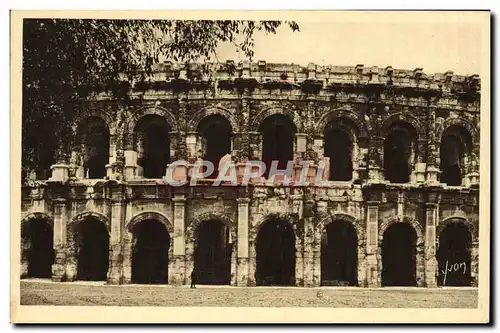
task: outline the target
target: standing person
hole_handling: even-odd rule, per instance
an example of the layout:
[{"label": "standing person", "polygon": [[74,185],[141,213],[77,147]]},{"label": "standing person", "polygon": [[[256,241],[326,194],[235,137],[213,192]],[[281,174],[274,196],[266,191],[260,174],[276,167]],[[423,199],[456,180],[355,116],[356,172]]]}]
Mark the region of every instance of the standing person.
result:
[{"label": "standing person", "polygon": [[193,266],[193,269],[191,273],[191,284],[190,288],[196,288],[197,277],[197,273],[195,268]]}]

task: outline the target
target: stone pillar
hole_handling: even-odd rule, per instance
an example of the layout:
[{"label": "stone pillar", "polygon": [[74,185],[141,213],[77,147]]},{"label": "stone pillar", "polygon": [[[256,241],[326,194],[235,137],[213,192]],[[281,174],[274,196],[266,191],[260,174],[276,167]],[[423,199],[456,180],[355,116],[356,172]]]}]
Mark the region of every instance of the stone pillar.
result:
[{"label": "stone pillar", "polygon": [[65,182],[69,179],[70,171],[69,161],[71,157],[71,154],[68,154],[71,149],[70,140],[64,133],[58,133],[62,136],[59,139],[58,145],[55,154],[55,163],[51,167],[52,174],[48,181],[61,182]]},{"label": "stone pillar", "polygon": [[118,137],[117,132],[113,133],[112,134],[110,130],[109,141],[109,145],[108,162],[105,166],[106,172],[106,176],[113,180],[113,175],[115,171],[113,165],[115,163],[116,159],[117,141],[119,141]]},{"label": "stone pillar", "polygon": [[468,160],[462,163],[468,165],[468,169],[466,169],[466,172],[463,178],[462,184],[469,187],[475,187],[479,186],[480,177],[479,170],[479,161],[478,156],[479,152],[476,153],[477,148],[474,143],[473,151],[469,154],[467,154]]},{"label": "stone pillar", "polygon": [[357,182],[360,178],[359,170],[360,164],[360,150],[358,144],[358,143],[355,139],[352,145],[351,155],[352,167],[352,180],[353,182]]},{"label": "stone pillar", "polygon": [[[32,240],[29,238],[22,234],[22,230],[23,226],[21,226],[21,258],[20,273],[20,277],[21,279],[27,277],[28,275],[29,257],[28,259],[30,249],[31,247]],[[28,222],[22,222],[25,223],[30,223]]]},{"label": "stone pillar", "polygon": [[263,141],[262,134],[259,132],[249,132],[249,159],[260,160],[262,159],[262,153],[263,145],[262,147]]},{"label": "stone pillar", "polygon": [[[138,164],[138,154],[137,149],[134,145],[134,128],[128,130],[128,132],[123,134],[125,143],[124,148],[124,176],[126,180],[131,180],[135,178],[142,176],[142,168]],[[139,138],[136,139],[139,140]]]},{"label": "stone pillar", "polygon": [[436,111],[434,107],[429,107],[428,114],[427,123],[428,127],[427,144],[426,176],[426,182],[429,184],[439,184],[439,175],[440,173],[438,160],[439,156],[439,152],[438,141],[436,137],[436,122],[435,111]]},{"label": "stone pillar", "polygon": [[364,236],[363,237],[359,237],[357,241],[357,279],[358,287],[366,287],[367,285],[367,267],[365,251],[366,249],[366,240]]},{"label": "stone pillar", "polygon": [[319,160],[323,159],[324,155],[324,139],[323,135],[318,135],[320,134],[316,135],[315,136],[313,140],[313,149],[315,153]]},{"label": "stone pillar", "polygon": [[122,265],[122,272],[121,283],[126,284],[131,283],[132,279],[132,265],[133,243],[134,240],[133,235],[130,231],[125,231],[122,240],[122,254],[123,258]]},{"label": "stone pillar", "polygon": [[244,161],[246,160],[245,156],[248,155],[244,152],[248,150],[247,149],[245,150],[243,146],[244,146],[243,141],[245,141],[245,137],[246,133],[238,132],[233,132],[231,138],[231,145],[230,154],[232,158],[233,161],[237,162]]},{"label": "stone pillar", "polygon": [[309,136],[305,133],[296,133],[295,136],[295,140],[294,147],[295,145],[294,156],[294,160],[300,159],[304,159],[307,147],[307,138]]},{"label": "stone pillar", "polygon": [[186,138],[186,133],[189,129],[188,128],[188,122],[187,115],[190,107],[188,97],[186,93],[181,93],[177,96],[178,108],[178,115],[177,119],[178,123],[178,131],[175,136],[176,138],[175,146],[173,152],[171,147],[171,155],[175,161],[175,159],[187,159],[188,157]]},{"label": "stone pillar", "polygon": [[[294,226],[295,238],[295,286],[305,286],[305,280],[311,281],[312,279],[313,261],[311,249],[309,247],[309,252],[306,254],[307,258],[307,265],[305,262],[305,240],[310,241],[312,235],[307,235],[307,231],[312,232],[310,227],[308,231],[308,224],[312,223],[312,218],[314,214],[314,200],[311,198],[306,199],[304,207],[302,207],[303,200],[304,200],[301,194],[295,194],[291,196],[292,202],[292,211],[298,218],[297,224]],[[303,228],[299,228],[302,220],[304,224]],[[308,277],[306,279],[306,270],[307,272]],[[313,240],[314,236],[312,236]]]},{"label": "stone pillar", "polygon": [[476,287],[478,287],[479,281],[479,243],[477,239],[474,239],[471,245],[471,286]]},{"label": "stone pillar", "polygon": [[198,157],[198,153],[200,141],[200,139],[197,132],[191,132],[187,133],[186,138],[187,156],[188,160],[194,160]]},{"label": "stone pillar", "polygon": [[315,218],[314,209],[315,202],[312,199],[306,200],[304,212],[306,213],[303,218],[304,222],[303,250],[303,268],[304,272],[303,275],[304,287],[310,287],[315,286],[314,274],[315,272],[315,241],[314,218]]},{"label": "stone pillar", "polygon": [[367,269],[366,274],[368,287],[380,287],[381,282],[378,261],[379,263],[379,246],[378,215],[379,211],[378,202],[372,202],[367,202],[366,227],[366,265]]},{"label": "stone pillar", "polygon": [[48,180],[53,181],[57,181],[64,182],[68,180],[69,176],[69,166],[66,164],[59,163],[51,166],[52,174],[51,178]]},{"label": "stone pillar", "polygon": [[[317,227],[314,240],[313,257],[313,286],[321,286],[321,259],[322,233],[325,231],[318,228],[323,228],[324,226]],[[320,223],[327,216],[328,210],[328,206],[327,197],[323,197],[318,199],[316,205],[316,224]]]},{"label": "stone pillar", "polygon": [[294,229],[296,236],[296,244],[295,248],[296,250],[295,257],[296,255],[295,268],[295,285],[298,286],[303,286],[304,284],[304,274],[303,241],[303,235],[298,234],[298,228]]},{"label": "stone pillar", "polygon": [[254,237],[249,239],[249,250],[248,271],[248,286],[256,286],[256,271],[257,267],[256,258],[256,236],[254,233]]},{"label": "stone pillar", "polygon": [[249,270],[249,206],[250,198],[237,198],[238,208],[237,250],[237,271],[236,286],[248,286]]},{"label": "stone pillar", "polygon": [[426,217],[425,240],[424,256],[425,260],[425,286],[431,288],[437,287],[436,273],[437,271],[436,248],[436,232],[437,210],[437,204],[433,203],[426,203]]},{"label": "stone pillar", "polygon": [[[363,181],[368,179],[368,163],[369,143],[369,139],[365,136],[361,136],[358,138],[357,147],[358,148],[357,155],[357,166],[356,170],[358,178],[352,179],[356,182]],[[353,152],[354,155],[354,149]]]},{"label": "stone pillar", "polygon": [[237,162],[247,162],[249,158],[250,148],[250,139],[248,131],[249,122],[251,111],[251,91],[246,87],[241,95],[240,106],[239,128],[233,128],[232,148],[232,152],[233,160]]},{"label": "stone pillar", "polygon": [[111,179],[120,181],[124,179],[126,173],[125,164],[126,166],[125,145],[125,127],[124,125],[126,117],[123,109],[119,109],[117,112],[117,121],[115,121],[113,125],[114,129],[114,134],[110,136],[110,150],[109,165],[106,166],[107,172],[107,176]]},{"label": "stone pillar", "polygon": [[[173,162],[179,160],[187,160],[191,156],[191,152],[188,153],[187,136],[185,132],[179,131],[173,131],[169,133],[171,141],[170,150],[171,154],[170,155],[170,161]],[[190,149],[195,149],[195,147],[192,147],[192,142]]]},{"label": "stone pillar", "polygon": [[262,208],[266,199],[266,194],[259,191],[260,187],[253,187],[253,192],[252,199],[249,206],[249,241],[248,248],[249,246],[248,283],[249,286],[256,286],[256,276],[257,264],[256,259],[257,251],[256,244],[258,233],[259,225],[262,221],[264,217],[264,212]]},{"label": "stone pillar", "polygon": [[53,235],[54,257],[54,263],[52,266],[52,280],[59,282],[65,280],[66,271],[67,247],[66,249],[67,231],[67,222],[66,199],[54,199],[54,220]]},{"label": "stone pillar", "polygon": [[110,284],[119,284],[122,279],[122,266],[123,266],[121,237],[122,229],[122,225],[124,224],[125,210],[125,203],[121,200],[111,202],[111,223],[109,260],[108,278],[107,281]]},{"label": "stone pillar", "polygon": [[418,183],[422,183],[426,181],[426,165],[425,160],[427,145],[428,144],[426,138],[419,138],[417,142],[416,153],[413,168],[412,182]]},{"label": "stone pillar", "polygon": [[[189,268],[188,266],[188,261],[186,257],[185,222],[185,202],[186,200],[184,194],[175,194],[173,199],[174,205],[174,224],[173,255],[173,259],[169,265],[169,269],[172,273],[169,276],[169,284],[180,285],[190,283],[190,273],[192,269],[192,262]],[[191,260],[189,257],[189,263]]]},{"label": "stone pillar", "polygon": [[382,182],[385,180],[383,172],[384,150],[384,137],[375,136],[371,138],[370,143],[368,154],[368,175],[369,181],[375,183]]}]

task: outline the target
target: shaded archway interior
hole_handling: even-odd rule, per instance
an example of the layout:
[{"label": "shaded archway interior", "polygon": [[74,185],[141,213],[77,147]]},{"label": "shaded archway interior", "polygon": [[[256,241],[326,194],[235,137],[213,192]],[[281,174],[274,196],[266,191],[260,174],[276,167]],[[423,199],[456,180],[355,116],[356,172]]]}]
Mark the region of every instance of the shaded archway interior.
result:
[{"label": "shaded archway interior", "polygon": [[110,139],[109,130],[104,120],[99,117],[92,116],[84,120],[82,124],[80,124],[78,136],[80,140],[81,150],[83,154],[83,167],[89,178],[96,179],[104,178],[106,175],[106,166],[109,162],[110,146]]},{"label": "shaded archway interior", "polygon": [[137,123],[134,129],[134,146],[138,156],[138,165],[142,167],[143,176],[146,178],[162,178],[166,173],[167,166],[170,162],[170,134],[171,128],[165,119],[158,115],[144,115]]},{"label": "shaded archway interior", "polygon": [[293,161],[294,141],[295,134],[297,130],[295,124],[287,115],[275,114],[264,119],[259,128],[259,130],[263,136],[262,160],[266,166],[266,171],[264,175],[266,177],[268,176],[272,161],[277,161],[277,165],[279,170],[286,169],[288,161]]},{"label": "shaded archway interior", "polygon": [[77,258],[77,280],[100,281],[106,281],[107,275],[109,264],[109,234],[106,225],[101,221],[94,217],[87,217],[75,226],[75,242]]},{"label": "shaded archway interior", "polygon": [[295,284],[295,265],[296,258],[295,237],[295,233],[291,224],[288,220],[274,218],[267,221],[261,226],[257,236],[256,245],[256,284],[263,286],[275,285],[288,286]]},{"label": "shaded archway interior", "polygon": [[133,236],[132,257],[132,274],[131,279],[132,283],[147,284],[168,284],[168,278],[169,251],[171,239],[168,232],[164,225],[159,221],[154,219],[148,219],[139,222],[133,226],[132,231]]},{"label": "shaded archway interior", "polygon": [[439,236],[439,247],[436,254],[436,258],[438,262],[438,285],[443,286],[471,286],[471,250],[472,238],[468,228],[462,221],[454,221],[444,227]]},{"label": "shaded archway interior", "polygon": [[328,224],[323,230],[321,248],[321,285],[328,286],[354,286],[358,285],[357,276],[357,267],[358,263],[357,256],[357,236],[355,228],[350,222],[342,220],[336,220]]},{"label": "shaded archway interior", "polygon": [[460,186],[462,183],[462,179],[464,175],[466,166],[465,159],[466,154],[470,154],[472,143],[471,135],[462,127],[454,125],[449,127],[444,131],[441,139],[440,152],[440,158],[441,182],[451,186]]},{"label": "shaded archway interior", "polygon": [[413,227],[407,223],[395,223],[388,228],[383,234],[382,249],[382,286],[416,286],[416,258],[417,248],[416,250],[417,235]]},{"label": "shaded archway interior", "polygon": [[341,119],[330,121],[325,128],[324,133],[325,142],[324,145],[324,156],[329,158],[330,169],[329,172],[329,180],[336,181],[348,181],[352,179],[353,166],[352,163],[352,150],[353,148],[352,135],[349,130],[350,127]]},{"label": "shaded archway interior", "polygon": [[231,258],[233,245],[231,238],[230,229],[221,221],[215,219],[211,219],[200,223],[196,229],[194,234],[195,240],[194,263],[194,269],[196,273],[196,281],[198,284],[221,285],[226,285],[230,284],[231,276]]},{"label": "shaded archway interior", "polygon": [[199,124],[197,130],[201,137],[202,145],[203,159],[210,162],[214,165],[214,173],[212,178],[217,178],[219,163],[222,157],[231,152],[231,141],[232,129],[230,123],[224,116],[215,114],[205,117]]},{"label": "shaded archway interior", "polygon": [[417,135],[415,129],[410,124],[403,122],[396,122],[389,127],[387,136],[384,141],[384,173],[385,179],[393,183],[406,183],[410,181],[411,170],[415,161],[417,143],[416,143]]},{"label": "shaded archway interior", "polygon": [[54,262],[53,237],[53,229],[48,220],[42,218],[38,218],[23,222],[21,231],[22,243],[22,260],[28,262],[27,277],[46,278],[50,278],[52,274],[52,265]]}]

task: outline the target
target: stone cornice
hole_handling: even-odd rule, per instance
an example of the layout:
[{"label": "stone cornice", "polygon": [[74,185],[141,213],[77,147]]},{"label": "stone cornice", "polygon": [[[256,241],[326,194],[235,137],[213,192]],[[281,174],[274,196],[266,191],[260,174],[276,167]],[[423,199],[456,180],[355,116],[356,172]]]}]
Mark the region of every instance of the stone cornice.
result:
[{"label": "stone cornice", "polygon": [[[138,95],[143,96],[154,91],[171,92],[175,94],[182,92],[198,92],[218,95],[229,92],[233,94],[251,93],[255,91],[280,91],[280,93],[297,91],[304,95],[322,95],[335,96],[339,93],[365,95],[377,102],[381,96],[401,96],[434,100],[447,97],[467,103],[478,102],[480,93],[480,75],[456,75],[450,71],[443,73],[427,74],[420,68],[409,70],[394,69],[390,66],[384,68],[362,66],[321,66],[311,63],[307,67],[291,64],[276,64],[263,62],[253,63],[246,62],[236,65],[231,60],[225,63],[211,64],[178,64],[166,63],[158,64],[150,77],[144,81],[140,80],[130,80],[124,76],[123,83],[127,85],[131,96]],[[107,94],[103,93],[97,97],[105,98]]]}]

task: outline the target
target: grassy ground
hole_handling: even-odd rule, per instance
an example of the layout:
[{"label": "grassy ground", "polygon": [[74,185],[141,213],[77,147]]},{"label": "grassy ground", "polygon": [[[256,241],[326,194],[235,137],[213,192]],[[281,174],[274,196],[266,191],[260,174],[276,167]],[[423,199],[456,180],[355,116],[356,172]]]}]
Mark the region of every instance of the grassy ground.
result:
[{"label": "grassy ground", "polygon": [[335,288],[325,287],[315,288],[281,287],[229,287],[199,286],[196,290],[185,287],[131,285],[121,286],[108,286],[101,283],[52,283],[45,281],[21,281],[21,305],[80,305],[139,306],[215,306],[288,307],[351,307],[358,308],[362,307],[377,308],[383,307],[402,308],[477,308],[477,289],[469,288],[441,288],[437,289],[399,288],[368,289],[360,288]]}]

